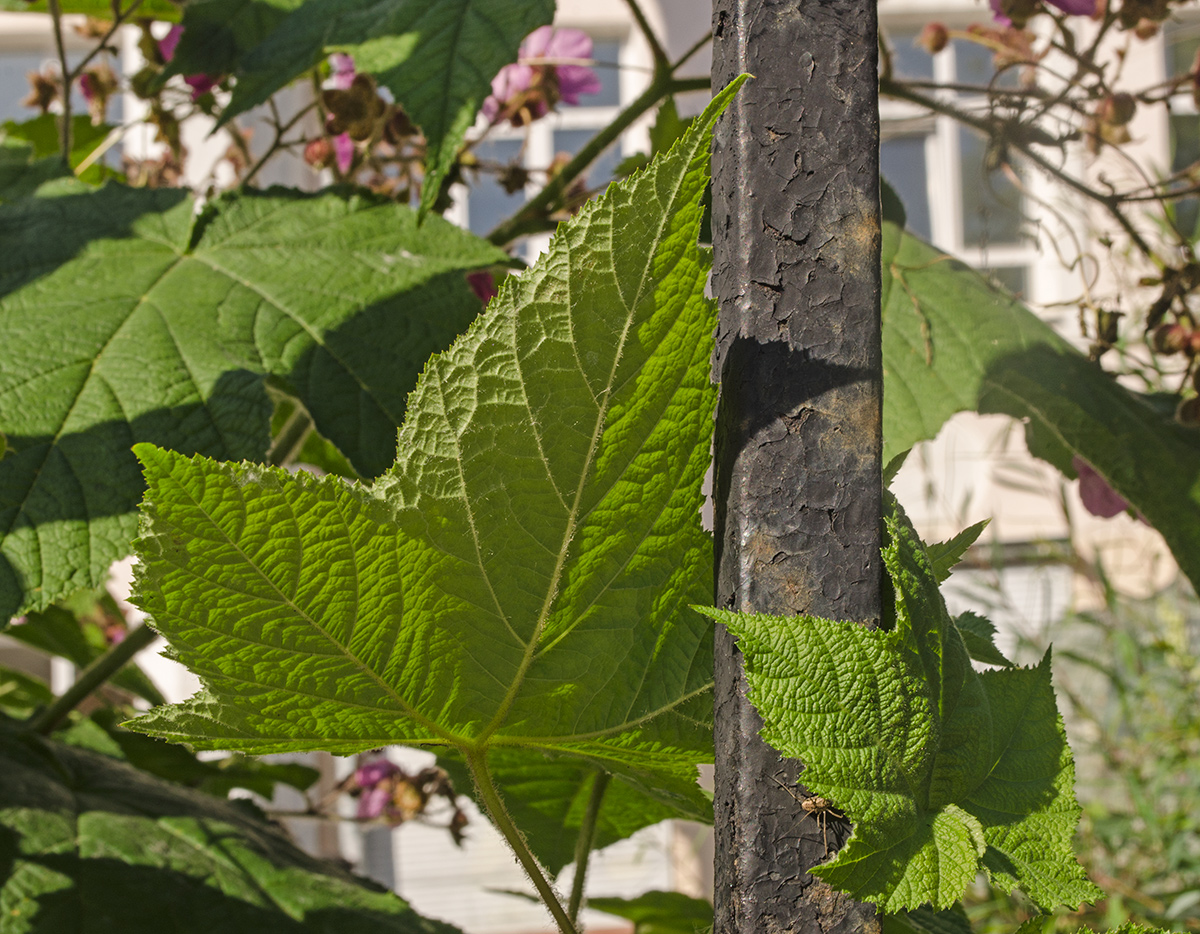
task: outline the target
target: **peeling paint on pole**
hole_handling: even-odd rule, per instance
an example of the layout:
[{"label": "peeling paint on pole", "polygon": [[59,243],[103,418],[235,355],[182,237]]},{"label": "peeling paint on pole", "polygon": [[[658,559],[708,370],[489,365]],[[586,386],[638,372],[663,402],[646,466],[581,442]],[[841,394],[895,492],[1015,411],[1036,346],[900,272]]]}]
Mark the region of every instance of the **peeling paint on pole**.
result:
[{"label": "peeling paint on pole", "polygon": [[[715,476],[718,605],[739,610],[863,620],[879,619],[881,569],[879,552],[881,387],[877,65],[877,24],[875,0],[714,0],[714,90],[744,71],[753,74],[717,127],[713,161],[714,292],[722,305],[714,369],[721,381]],[[826,857],[823,833],[786,789],[802,768],[762,743],[758,716],[747,701],[740,657],[725,630],[718,628],[716,683],[716,934],[879,931],[872,906],[854,902],[806,873]],[[844,821],[828,820],[830,850],[849,835]]]}]

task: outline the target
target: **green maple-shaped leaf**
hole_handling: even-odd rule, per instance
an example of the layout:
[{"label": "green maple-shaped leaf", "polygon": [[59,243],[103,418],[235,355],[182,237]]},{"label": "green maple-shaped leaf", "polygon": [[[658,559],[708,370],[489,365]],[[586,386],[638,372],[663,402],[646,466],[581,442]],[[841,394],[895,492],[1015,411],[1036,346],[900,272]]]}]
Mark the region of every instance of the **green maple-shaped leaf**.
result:
[{"label": "green maple-shaped leaf", "polygon": [[751,699],[764,719],[763,736],[772,746],[805,762],[804,785],[838,805],[856,825],[852,837],[834,859],[812,870],[829,883],[888,912],[953,905],[983,866],[998,886],[1009,891],[1019,885],[1039,906],[1076,905],[1099,894],[1086,880],[1070,846],[1080,811],[1073,795],[1073,764],[1050,685],[1049,656],[1037,667],[976,673],[938,590],[937,576],[927,553],[897,505],[885,519],[890,540],[882,552],[896,595],[896,628],[888,632],[822,619],[706,611],[733,632],[745,657]]},{"label": "green maple-shaped leaf", "polygon": [[[357,71],[372,74],[422,130],[428,142],[421,208],[432,207],[442,183],[500,68],[516,60],[520,42],[535,29],[552,21],[555,0],[341,0],[306,0],[278,22],[262,42],[246,54],[238,56],[235,44],[219,44],[226,67],[236,61],[236,82],[231,102],[222,114],[222,122],[259,104],[335,50],[353,55]],[[240,0],[206,0],[220,11],[233,11],[245,6]],[[193,18],[212,22],[202,3],[197,11],[185,14],[185,26]],[[198,50],[185,51],[193,67],[203,61]],[[279,4],[267,4],[267,23],[278,15]]]},{"label": "green maple-shaped leaf", "polygon": [[178,190],[136,190],[110,184],[97,192],[66,188],[54,197],[27,197],[0,207],[0,426],[10,450],[0,463],[0,619],[29,608],[39,609],[79,588],[99,586],[111,562],[129,553],[143,481],[130,446],[141,441],[227,458],[260,458],[266,453],[271,405],[263,386],[263,375],[279,377],[302,399],[322,433],[336,443],[364,475],[376,475],[390,465],[407,395],[428,355],[447,346],[480,311],[463,273],[505,259],[497,249],[435,217],[418,227],[415,211],[370,196],[333,192],[310,196],[278,190],[225,197],[198,216],[192,199]]},{"label": "green maple-shaped leaf", "polygon": [[136,597],[181,659],[204,680],[207,691],[181,706],[154,710],[133,726],[202,747],[265,752],[321,748],[345,753],[395,743],[459,747],[476,766],[488,748],[542,749],[582,759],[671,800],[704,801],[693,779],[711,744],[711,628],[687,607],[711,591],[711,544],[699,516],[715,392],[708,375],[715,312],[704,292],[709,260],[697,243],[712,126],[737,84],[720,94],[670,155],[585,208],[560,230],[536,267],[507,281],[488,309],[448,351],[431,359],[410,400],[394,469],[370,487],[250,465],[223,464],[140,446],[148,480]]},{"label": "green maple-shaped leaf", "polygon": [[340,934],[456,934],[450,926],[420,917],[397,896],[332,864],[319,861],[298,850],[279,829],[232,803],[158,779],[110,757],[24,733],[0,722],[0,918],[4,934],[89,931],[128,934]]}]

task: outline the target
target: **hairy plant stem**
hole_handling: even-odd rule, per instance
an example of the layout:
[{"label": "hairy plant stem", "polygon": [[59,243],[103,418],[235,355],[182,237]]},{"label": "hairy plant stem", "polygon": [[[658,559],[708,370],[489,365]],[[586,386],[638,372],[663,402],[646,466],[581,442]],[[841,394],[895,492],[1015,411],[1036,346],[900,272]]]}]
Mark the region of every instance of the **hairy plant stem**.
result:
[{"label": "hairy plant stem", "polygon": [[272,444],[267,454],[267,462],[273,466],[284,466],[295,460],[315,426],[309,413],[297,403],[295,409],[285,422]]},{"label": "hairy plant stem", "polygon": [[640,31],[650,47],[656,71],[670,71],[670,62],[658,38],[651,27],[640,5],[637,0],[624,0],[629,8]]},{"label": "hairy plant stem", "polygon": [[577,927],[567,912],[522,835],[505,808],[487,763],[485,750],[465,750],[467,763],[471,771],[477,789],[493,824],[505,839],[536,889],[542,901],[553,917],[562,934],[579,934]]},{"label": "hairy plant stem", "polygon": [[546,223],[543,215],[547,208],[557,203],[571,183],[585,171],[591,163],[635,121],[661,100],[672,94],[695,90],[703,90],[711,87],[709,78],[676,79],[672,74],[678,63],[665,71],[657,71],[649,87],[634,101],[618,114],[614,121],[596,134],[569,163],[517,212],[494,229],[486,238],[493,244],[503,246],[520,236],[546,229]]},{"label": "hairy plant stem", "polygon": [[274,139],[262,156],[256,161],[239,183],[244,189],[272,156],[284,146],[283,138],[297,123],[311,111],[317,108],[317,104],[315,100],[302,108],[285,123],[278,122],[277,113],[273,108],[273,112],[276,116],[274,127],[275,132]]},{"label": "hairy plant stem", "polygon": [[589,857],[594,845],[600,810],[611,777],[605,772],[597,771],[576,843],[574,865],[574,876],[567,908],[567,912],[572,923],[576,923],[583,901]]},{"label": "hairy plant stem", "polygon": [[49,705],[29,719],[27,726],[38,734],[47,735],[82,701],[106,682],[130,661],[136,653],[150,645],[156,637],[156,633],[148,626],[144,624],[129,632],[121,642],[114,645],[85,668],[75,683]]},{"label": "hairy plant stem", "polygon": [[85,68],[99,53],[107,48],[110,41],[120,28],[142,4],[143,0],[133,0],[129,7],[123,11],[119,11],[115,17],[110,27],[99,41],[76,65],[70,73],[72,81],[80,76]]},{"label": "hairy plant stem", "polygon": [[48,0],[48,6],[51,17],[59,63],[62,83],[62,101],[63,111],[60,118],[60,149],[63,165],[70,170],[71,132],[71,89],[75,78],[68,67],[62,28],[62,13],[59,0]]}]

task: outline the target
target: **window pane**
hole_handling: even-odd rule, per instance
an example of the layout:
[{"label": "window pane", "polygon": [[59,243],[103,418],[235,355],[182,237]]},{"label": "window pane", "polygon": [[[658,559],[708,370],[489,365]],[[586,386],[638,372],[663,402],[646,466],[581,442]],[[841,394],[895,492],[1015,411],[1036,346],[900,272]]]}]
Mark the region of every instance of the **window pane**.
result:
[{"label": "window pane", "polygon": [[1024,296],[1027,292],[1027,269],[1023,267],[1002,267],[985,270],[986,275],[1000,285],[1017,296]]},{"label": "window pane", "polygon": [[927,240],[931,239],[931,230],[925,149],[926,136],[921,135],[896,137],[883,140],[880,151],[881,173],[899,196],[905,207],[908,228]]},{"label": "window pane", "polygon": [[[605,188],[612,179],[615,168],[621,159],[619,144],[612,146],[598,157],[586,174],[588,188]],[[555,153],[576,154],[597,132],[592,129],[557,130],[553,137]]]},{"label": "window pane", "polygon": [[[511,194],[505,192],[495,171],[478,171],[471,174],[468,201],[468,226],[471,231],[484,236],[503,220],[516,211],[525,200],[524,192],[519,190]],[[521,140],[510,139],[506,140],[486,140],[474,148],[474,153],[481,162],[503,165],[507,165],[519,156],[521,148]]]},{"label": "window pane", "polygon": [[[1200,160],[1200,118],[1193,114],[1173,114],[1170,118],[1171,144],[1171,164],[1172,172],[1178,172]],[[1200,215],[1200,204],[1195,197],[1174,201],[1174,227],[1181,233],[1190,238],[1194,235]]]},{"label": "window pane", "polygon": [[597,64],[593,68],[602,85],[602,89],[598,94],[581,95],[580,106],[616,106],[620,104],[619,76],[618,68],[620,49],[620,42],[616,40],[608,40],[594,39],[592,57]]},{"label": "window pane", "polygon": [[[36,108],[22,106],[21,101],[31,92],[27,73],[39,71],[45,64],[57,61],[56,56],[30,52],[9,52],[0,54],[0,122],[11,120],[21,123],[34,119],[41,112]],[[86,103],[76,82],[72,96],[73,114],[87,114]],[[108,123],[120,123],[120,95],[114,95],[109,102]],[[80,55],[68,55],[68,62],[73,66]]]},{"label": "window pane", "polygon": [[996,73],[993,51],[974,42],[963,40],[953,40],[951,44],[955,58],[955,74],[957,82],[979,86],[1014,87],[1018,85],[1021,66],[1008,67],[992,85],[993,79]]},{"label": "window pane", "polygon": [[899,77],[917,80],[933,80],[933,58],[926,50],[916,44],[917,32],[888,32],[894,72]]},{"label": "window pane", "polygon": [[984,139],[965,129],[959,129],[963,235],[964,244],[968,246],[984,246],[997,243],[1016,243],[1021,241],[1021,212],[1020,193],[1013,183],[1000,171],[985,172],[984,163],[986,148]]},{"label": "window pane", "polygon": [[1200,46],[1200,23],[1166,23],[1164,27],[1164,46],[1166,57],[1167,78],[1190,73],[1197,50]]}]

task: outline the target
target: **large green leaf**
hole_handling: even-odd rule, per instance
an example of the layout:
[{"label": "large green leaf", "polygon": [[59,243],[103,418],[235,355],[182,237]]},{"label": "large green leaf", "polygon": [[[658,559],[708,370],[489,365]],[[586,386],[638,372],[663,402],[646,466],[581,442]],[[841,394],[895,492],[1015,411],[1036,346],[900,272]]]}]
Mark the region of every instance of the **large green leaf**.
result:
[{"label": "large green leaf", "polygon": [[[114,0],[60,0],[60,8],[63,13],[74,14],[81,14],[104,20],[112,20]],[[180,5],[167,0],[143,0],[137,9],[137,15],[165,21],[173,21],[179,19]],[[0,0],[0,11],[26,12],[44,15],[49,11],[48,0]],[[131,4],[127,1],[120,3],[121,10],[128,10]]]},{"label": "large green leaf", "polygon": [[162,781],[105,756],[0,726],[0,864],[6,868],[0,886],[0,915],[5,934],[76,932],[83,934],[214,934],[342,934],[453,934],[454,928],[419,917],[400,898],[331,864],[318,861],[297,850],[282,832],[233,804]]},{"label": "large green leaf", "polygon": [[[574,860],[576,841],[600,770],[576,758],[550,758],[532,750],[506,749],[491,752],[491,772],[505,800],[506,807],[539,861],[553,875]],[[594,838],[594,849],[599,849],[628,837],[642,829],[668,819],[688,819],[712,822],[711,808],[696,808],[696,798],[679,798],[684,807],[670,805],[618,776],[606,782]],[[468,790],[472,785],[466,765],[459,758],[442,755],[438,761],[451,775],[457,788]]]},{"label": "large green leaf", "polygon": [[588,898],[588,907],[632,921],[634,926],[633,934],[703,934],[713,928],[713,907],[708,901],[688,896],[680,892],[651,891],[630,899],[608,897]]},{"label": "large green leaf", "polygon": [[1013,297],[991,286],[981,275],[889,224],[885,224],[884,289],[883,357],[885,373],[884,414],[885,460],[919,441],[933,437],[954,413],[966,410],[1007,414],[1026,420],[1030,450],[1074,478],[1073,456],[1086,461],[1164,536],[1183,572],[1200,588],[1200,431],[1179,425],[1090,362]]},{"label": "large green leaf", "polygon": [[408,393],[428,355],[447,346],[481,309],[464,278],[464,271],[504,260],[502,252],[436,217],[418,228],[415,212],[394,203],[342,191],[309,196],[277,190],[226,197],[198,216],[192,200],[179,190],[134,190],[111,184],[98,191],[24,199],[0,206],[0,425],[11,450],[0,463],[0,617],[45,605],[74,590],[100,584],[111,561],[128,553],[143,482],[129,447],[140,440],[228,459],[262,457],[271,409],[261,375],[278,375],[300,396],[322,434],[339,446],[363,475],[376,475],[391,463]]},{"label": "large green leaf", "polygon": [[207,689],[184,705],[154,710],[134,726],[201,747],[267,752],[320,748],[346,753],[392,743],[457,746],[474,756],[489,748],[525,747],[582,759],[669,800],[705,802],[695,783],[695,764],[711,755],[711,626],[687,605],[710,594],[712,549],[699,517],[715,393],[708,376],[715,311],[704,295],[709,256],[697,244],[712,125],[740,82],[720,94],[670,155],[586,207],[557,233],[547,253],[524,276],[508,278],[484,315],[445,353],[432,358],[413,394],[393,469],[372,487],[247,465],[221,464],[140,445],[148,483],[135,598]]},{"label": "large green leaf", "polygon": [[155,87],[161,87],[173,75],[207,74],[215,77],[237,72],[244,57],[266,39],[304,0],[194,0],[184,7],[181,22],[184,29],[171,60],[159,75]]},{"label": "large green leaf", "polygon": [[[374,75],[423,131],[428,142],[422,204],[429,209],[466,133],[490,90],[490,82],[500,68],[516,60],[521,40],[537,27],[549,23],[554,14],[555,0],[347,0],[304,0],[255,50],[242,57],[232,98],[221,119],[226,120],[258,104],[317,63],[330,51],[352,53],[358,70]],[[226,5],[231,0],[211,0]]]},{"label": "large green leaf", "polygon": [[[35,160],[55,159],[62,173],[58,118],[51,114],[43,114],[21,123],[9,120],[0,125],[0,137],[6,145],[26,143],[32,147],[31,157]],[[104,124],[94,125],[86,114],[72,117],[72,146],[69,159],[71,167],[77,167],[97,149],[113,129],[112,125]],[[101,162],[96,162],[83,172],[79,179],[88,184],[98,184],[114,173]],[[30,167],[29,174],[34,177],[41,174],[53,177],[48,165],[44,167],[36,164]],[[11,195],[0,200],[13,200]],[[17,195],[32,193],[17,191]]]},{"label": "large green leaf", "polygon": [[894,587],[896,628],[888,632],[811,617],[777,617],[710,610],[735,635],[745,659],[751,699],[764,720],[763,736],[774,748],[805,762],[804,785],[838,805],[855,824],[854,834],[833,860],[812,870],[831,884],[886,911],[953,905],[983,866],[1004,891],[1019,886],[1040,906],[1076,905],[1098,895],[1073,857],[1072,839],[1080,811],[1073,795],[1073,763],[1050,685],[1049,656],[1037,667],[976,673],[938,590],[937,574],[920,540],[894,503],[886,521],[889,539],[882,553]]},{"label": "large green leaf", "polygon": [[33,144],[25,140],[0,136],[0,203],[32,195],[43,182],[69,175],[59,158],[36,158]]}]

